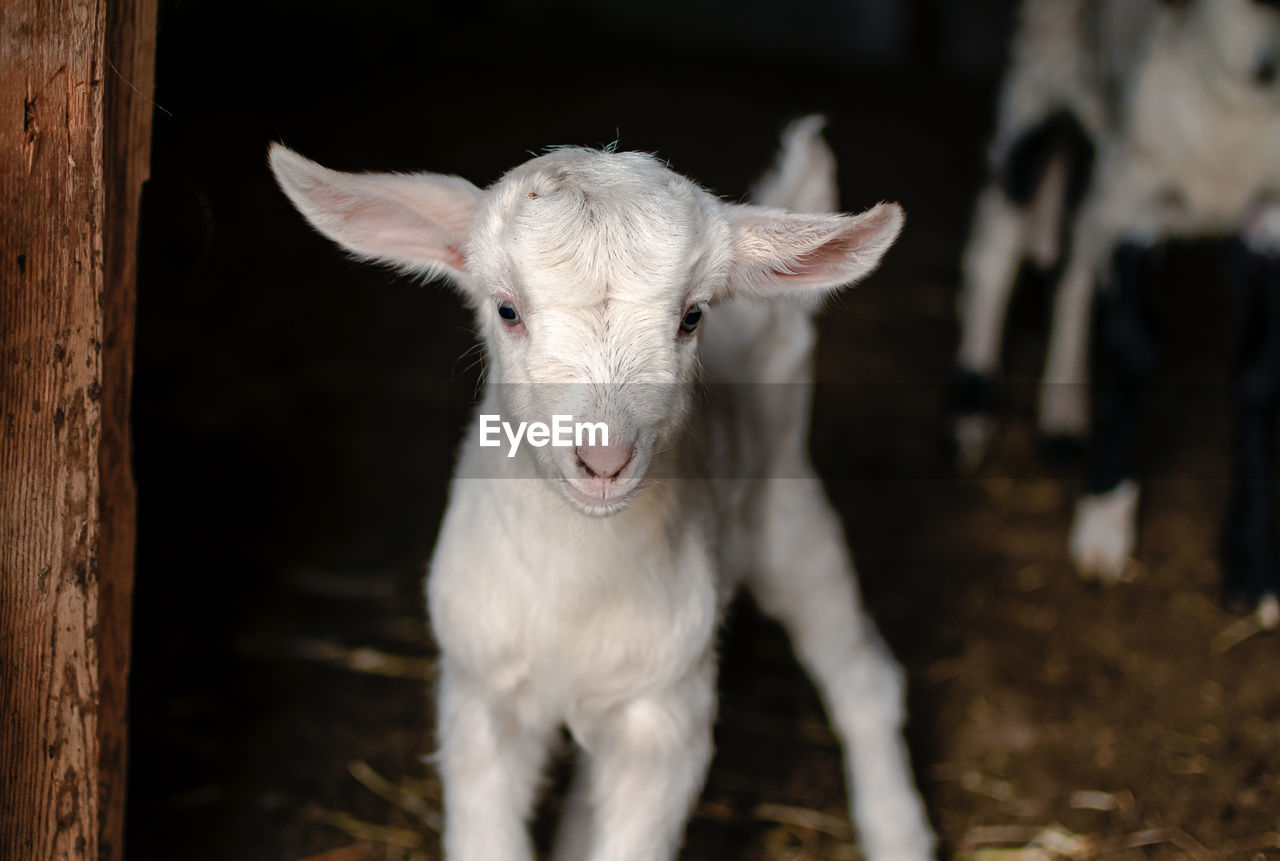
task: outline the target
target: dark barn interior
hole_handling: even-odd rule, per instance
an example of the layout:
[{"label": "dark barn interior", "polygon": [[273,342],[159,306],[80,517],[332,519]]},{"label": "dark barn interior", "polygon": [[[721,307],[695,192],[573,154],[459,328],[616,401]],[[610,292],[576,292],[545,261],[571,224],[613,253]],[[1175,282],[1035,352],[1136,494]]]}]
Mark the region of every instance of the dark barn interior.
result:
[{"label": "dark barn interior", "polygon": [[[822,320],[813,452],[857,555],[864,593],[911,680],[910,740],[920,785],[946,854],[1025,845],[1050,828],[1068,857],[1248,857],[1280,846],[1280,640],[1273,634],[1232,641],[1234,618],[1218,608],[1216,546],[1227,475],[1226,313],[1213,246],[1178,250],[1166,269],[1169,346],[1143,435],[1147,481],[1137,581],[1104,590],[1077,581],[1066,558],[1066,534],[1079,468],[1045,465],[1036,454],[1034,395],[1048,305],[1043,281],[1030,272],[1013,308],[998,446],[978,475],[956,476],[940,443],[952,352],[958,262],[976,189],[1013,7],[1011,0],[822,0],[624,4],[480,2],[166,0],[161,7],[152,177],[145,189],[134,414],[140,509],[132,684],[127,858],[134,859],[437,859],[440,789],[430,765],[432,652],[420,591],[464,414],[456,408],[480,377],[472,322],[449,289],[356,264],[308,228],[271,181],[265,149],[275,139],[335,169],[441,170],[484,185],[546,145],[573,144],[653,151],[718,194],[738,199],[772,160],[780,127],[810,110],[827,114],[847,211],[898,199],[909,213],[906,234],[874,278],[831,304]],[[685,844],[688,859],[856,859],[836,743],[782,633],[740,601],[723,635],[717,756]]]}]

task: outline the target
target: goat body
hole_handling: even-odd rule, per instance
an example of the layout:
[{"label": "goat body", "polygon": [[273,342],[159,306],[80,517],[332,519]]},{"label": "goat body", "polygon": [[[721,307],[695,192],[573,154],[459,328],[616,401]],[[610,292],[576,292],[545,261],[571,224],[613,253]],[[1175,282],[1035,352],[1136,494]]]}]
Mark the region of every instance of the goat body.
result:
[{"label": "goat body", "polygon": [[[672,859],[712,754],[717,630],[729,598],[741,583],[788,629],[847,746],[854,815],[869,859],[924,859],[934,846],[902,742],[903,678],[861,605],[840,524],[806,458],[813,335],[812,298],[872,272],[901,229],[901,209],[884,203],[858,216],[794,213],[770,206],[726,204],[646,155],[558,149],[514,169],[485,192],[451,177],[338,174],[276,146],[270,159],[280,185],[315,227],[361,257],[450,277],[476,312],[491,368],[478,413],[538,422],[562,413],[609,424],[609,443],[570,449],[480,447],[474,425],[464,443],[426,585],[430,618],[441,649],[438,731],[446,816],[445,855],[457,861],[504,861],[534,857],[526,826],[553,736],[563,724],[580,747],[578,770],[555,841],[557,859]],[[812,118],[792,127],[778,168],[761,187],[766,205],[829,208],[834,204],[834,163]],[[742,382],[779,384],[780,398],[754,398]]]},{"label": "goat body", "polygon": [[[1019,264],[1027,257],[1048,268],[1061,260],[1040,403],[1040,427],[1048,437],[1079,438],[1089,426],[1088,355],[1090,308],[1100,285],[1104,301],[1098,376],[1103,382],[1096,419],[1099,454],[1073,527],[1071,554],[1084,574],[1114,581],[1124,572],[1135,542],[1138,493],[1132,478],[1132,438],[1141,383],[1151,372],[1157,348],[1150,310],[1157,300],[1149,257],[1169,240],[1214,236],[1235,237],[1240,254],[1253,261],[1233,271],[1275,268],[1280,257],[1280,11],[1274,0],[1026,0],[1000,107],[993,182],[981,195],[964,261],[960,313],[962,333],[957,359],[966,392],[954,430],[963,461],[978,461],[989,436],[990,379],[997,369],[1004,316]],[[1228,578],[1251,603],[1280,590],[1280,572],[1258,554],[1275,538],[1273,525],[1248,539],[1252,561],[1228,564]],[[1253,446],[1237,448],[1237,475],[1274,472],[1274,465]],[[1241,490],[1232,517],[1270,522],[1253,490]],[[1280,319],[1266,324],[1261,351],[1280,336]],[[1258,403],[1247,409],[1264,421],[1275,406]],[[1280,374],[1255,362],[1251,374]],[[1241,285],[1241,297],[1257,291]]]}]

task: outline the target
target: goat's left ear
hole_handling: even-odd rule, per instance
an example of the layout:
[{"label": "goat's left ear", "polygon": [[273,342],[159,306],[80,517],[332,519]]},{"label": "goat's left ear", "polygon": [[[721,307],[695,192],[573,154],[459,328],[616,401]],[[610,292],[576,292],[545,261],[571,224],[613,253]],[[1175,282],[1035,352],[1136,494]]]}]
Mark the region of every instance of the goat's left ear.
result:
[{"label": "goat's left ear", "polygon": [[730,292],[768,298],[784,295],[821,292],[854,283],[873,272],[901,232],[905,219],[901,206],[893,203],[882,203],[860,214],[805,214],[747,205],[729,206],[727,213],[732,232],[732,259],[729,282]]}]

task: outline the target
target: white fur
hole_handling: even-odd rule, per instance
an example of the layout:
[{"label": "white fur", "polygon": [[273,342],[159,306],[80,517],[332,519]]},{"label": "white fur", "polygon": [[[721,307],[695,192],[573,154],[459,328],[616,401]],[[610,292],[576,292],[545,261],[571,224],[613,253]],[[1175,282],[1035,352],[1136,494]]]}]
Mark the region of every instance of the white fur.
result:
[{"label": "white fur", "polygon": [[[582,753],[557,841],[556,858],[607,861],[673,858],[709,762],[715,702],[716,631],[728,599],[742,581],[789,630],[847,745],[855,817],[868,859],[927,859],[934,846],[902,742],[903,678],[861,605],[843,531],[807,461],[808,388],[793,385],[776,401],[725,385],[701,389],[696,383],[809,382],[814,336],[808,302],[763,300],[817,295],[870,274],[902,228],[901,209],[884,203],[861,215],[806,214],[722,202],[645,155],[564,149],[531,160],[483,192],[447,178],[337,175],[276,146],[271,161],[283,188],[318,229],[363,256],[449,275],[475,310],[491,367],[479,412],[533,422],[563,408],[581,420],[606,420],[636,453],[613,480],[585,475],[572,450],[524,448],[510,460],[503,450],[464,445],[427,582],[430,616],[441,650],[439,761],[445,789],[447,857],[456,861],[525,861],[534,855],[526,829],[550,740],[558,726],[568,726]],[[815,198],[814,173],[830,185],[834,165],[812,122],[789,135],[787,153],[763,202],[778,206]],[[685,312],[699,304],[707,309],[695,335],[679,334]],[[519,309],[520,325],[509,328],[496,313],[500,300]]]},{"label": "white fur", "polygon": [[1069,542],[1070,555],[1079,572],[1088,579],[1098,579],[1105,583],[1113,583],[1126,579],[1136,543],[1139,488],[1136,482],[1127,479],[1110,492],[1085,496],[1078,501]]}]

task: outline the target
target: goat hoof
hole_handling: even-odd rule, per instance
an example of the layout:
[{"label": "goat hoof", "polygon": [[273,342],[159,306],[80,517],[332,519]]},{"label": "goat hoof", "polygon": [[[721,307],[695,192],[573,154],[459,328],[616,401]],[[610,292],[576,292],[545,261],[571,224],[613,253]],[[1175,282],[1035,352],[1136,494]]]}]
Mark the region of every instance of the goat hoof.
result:
[{"label": "goat hoof", "polygon": [[1069,553],[1080,577],[1086,580],[1099,580],[1105,585],[1133,579],[1137,571],[1132,558],[1136,542],[1139,489],[1136,481],[1126,480],[1107,493],[1087,495],[1078,502],[1070,534]]},{"label": "goat hoof", "polygon": [[1280,561],[1275,554],[1269,532],[1264,539],[1252,534],[1247,530],[1231,529],[1231,525],[1240,523],[1244,519],[1233,515],[1228,518],[1228,526],[1222,545],[1222,562],[1223,576],[1222,603],[1225,609],[1236,615],[1246,616],[1258,610],[1269,597],[1274,602],[1280,591]]},{"label": "goat hoof", "polygon": [[1275,591],[1258,592],[1240,588],[1228,588],[1224,591],[1222,603],[1225,609],[1234,615],[1243,616],[1253,615],[1259,627],[1265,630],[1273,630],[1280,626],[1280,598]]},{"label": "goat hoof", "polygon": [[959,415],[952,419],[948,444],[949,453],[957,471],[963,474],[970,474],[977,471],[985,458],[995,433],[995,422],[990,416],[978,414]]},{"label": "goat hoof", "polygon": [[1260,626],[1267,630],[1273,630],[1280,626],[1280,598],[1274,593],[1269,593],[1262,598],[1256,610],[1257,620]]},{"label": "goat hoof", "polygon": [[918,834],[905,834],[891,844],[887,843],[876,846],[866,846],[864,856],[871,861],[933,861],[938,857],[935,838],[927,829]]},{"label": "goat hoof", "polygon": [[947,442],[950,455],[960,472],[967,473],[975,471],[986,456],[996,428],[993,416],[995,403],[995,382],[991,376],[977,371],[958,369],[954,373],[947,397],[948,412],[951,417]]}]

